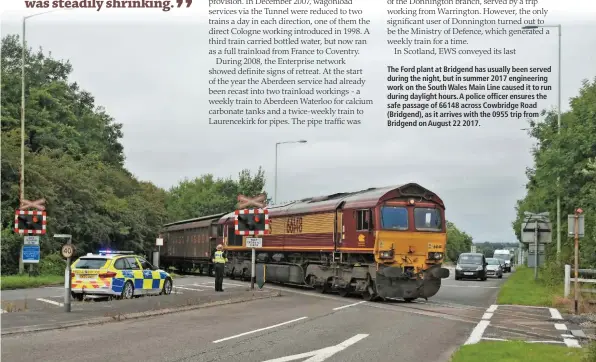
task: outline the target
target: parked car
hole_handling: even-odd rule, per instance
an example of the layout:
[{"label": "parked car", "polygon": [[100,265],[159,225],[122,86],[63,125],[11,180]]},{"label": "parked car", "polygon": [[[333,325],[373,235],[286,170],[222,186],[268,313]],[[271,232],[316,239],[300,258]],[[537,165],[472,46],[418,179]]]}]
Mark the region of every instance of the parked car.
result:
[{"label": "parked car", "polygon": [[455,273],[455,280],[466,279],[479,279],[483,281],[487,280],[487,264],[486,259],[484,255],[480,253],[462,253],[459,257],[457,263]]},{"label": "parked car", "polygon": [[487,263],[487,267],[486,268],[488,277],[496,277],[500,279],[503,277],[503,273],[504,265],[502,261],[498,259],[494,258],[488,258],[486,259]]}]

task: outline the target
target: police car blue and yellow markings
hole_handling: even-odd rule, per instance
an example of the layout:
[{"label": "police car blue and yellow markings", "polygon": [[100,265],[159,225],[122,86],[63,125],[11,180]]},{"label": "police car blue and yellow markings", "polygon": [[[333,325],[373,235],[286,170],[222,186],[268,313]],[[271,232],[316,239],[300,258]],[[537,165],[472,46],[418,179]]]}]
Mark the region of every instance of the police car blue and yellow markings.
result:
[{"label": "police car blue and yellow markings", "polygon": [[[73,275],[72,289],[81,289],[89,291],[98,288],[111,290],[113,294],[122,294],[124,287],[129,280],[133,286],[134,290],[144,292],[165,290],[166,295],[171,292],[172,286],[171,281],[168,287],[164,289],[165,281],[170,277],[167,272],[160,270],[109,270],[120,257],[108,257],[101,269],[78,269],[74,268]],[[108,254],[118,254],[118,252],[109,252],[103,251],[98,255],[105,256]],[[132,255],[126,257],[132,257],[138,260],[136,256]],[[86,256],[94,256],[92,253]]]},{"label": "police car blue and yellow markings", "polygon": [[[142,278],[135,278],[133,270],[123,270],[119,275],[112,279],[112,292],[121,293],[127,281],[132,283],[135,290],[141,290],[146,291],[163,289],[165,281],[169,275],[162,271],[142,270]],[[169,290],[165,292],[169,292]]]}]

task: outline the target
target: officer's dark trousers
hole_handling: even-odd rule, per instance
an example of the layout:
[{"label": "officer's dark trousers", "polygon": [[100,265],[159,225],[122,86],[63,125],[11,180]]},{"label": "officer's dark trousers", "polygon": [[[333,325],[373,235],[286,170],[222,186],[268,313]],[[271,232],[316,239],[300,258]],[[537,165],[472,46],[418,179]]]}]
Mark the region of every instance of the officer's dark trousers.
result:
[{"label": "officer's dark trousers", "polygon": [[216,263],[215,266],[215,291],[223,291],[223,287],[222,286],[223,282],[224,268],[224,264],[222,263]]}]

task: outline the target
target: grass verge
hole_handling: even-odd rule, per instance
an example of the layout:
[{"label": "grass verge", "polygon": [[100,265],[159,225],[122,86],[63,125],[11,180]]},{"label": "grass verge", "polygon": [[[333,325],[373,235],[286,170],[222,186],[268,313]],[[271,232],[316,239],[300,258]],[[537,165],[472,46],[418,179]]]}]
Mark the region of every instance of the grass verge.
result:
[{"label": "grass verge", "polygon": [[565,346],[550,345],[541,343],[528,343],[520,341],[488,341],[470,345],[463,346],[451,357],[451,362],[477,362],[481,361],[500,362],[559,362],[563,361],[568,362],[588,362],[588,358],[586,349],[572,348]]},{"label": "grass verge", "polygon": [[[18,275],[8,275],[6,276],[0,276],[0,290],[5,290],[24,289],[55,285],[59,285],[64,283],[64,277],[61,275],[44,275],[38,276]],[[169,273],[172,279],[180,278],[180,276],[174,273]]]},{"label": "grass verge", "polygon": [[55,285],[64,283],[64,275],[46,275],[38,276],[18,275],[9,275],[7,276],[0,276],[0,289],[2,290],[15,289],[32,288],[51,285]]},{"label": "grass verge", "polygon": [[534,269],[523,266],[519,266],[511,275],[502,286],[499,292],[497,299],[497,304],[507,304],[555,307],[557,296],[563,295],[563,286],[553,288],[546,283],[546,281],[540,278],[540,269],[538,280],[534,281]]}]

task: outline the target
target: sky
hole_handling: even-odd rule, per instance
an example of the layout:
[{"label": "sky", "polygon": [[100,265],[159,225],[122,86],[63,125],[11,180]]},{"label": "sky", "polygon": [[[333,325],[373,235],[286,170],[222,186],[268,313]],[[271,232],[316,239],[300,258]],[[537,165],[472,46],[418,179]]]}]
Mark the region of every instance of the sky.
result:
[{"label": "sky", "polygon": [[[278,147],[278,200],[282,201],[369,188],[416,182],[439,195],[445,201],[447,218],[472,236],[475,242],[517,242],[510,223],[515,219],[514,203],[525,195],[525,169],[532,166],[531,150],[533,142],[522,128],[528,127],[525,119],[483,119],[480,128],[398,128],[386,126],[386,65],[532,66],[553,67],[550,83],[553,87],[546,100],[539,102],[539,109],[557,107],[557,36],[555,28],[549,36],[477,37],[469,40],[479,48],[486,46],[516,48],[517,55],[485,57],[395,56],[386,43],[385,6],[368,6],[362,16],[370,19],[372,36],[362,55],[349,60],[351,68],[363,68],[366,81],[361,97],[375,101],[373,105],[364,106],[363,125],[312,127],[297,126],[275,127],[208,125],[208,69],[218,67],[208,55],[206,15],[207,3],[195,2],[193,12],[162,12],[158,10],[132,11],[60,10],[27,20],[27,43],[34,48],[42,47],[56,58],[69,59],[75,68],[71,79],[96,97],[96,104],[102,106],[123,126],[126,167],[139,178],[168,189],[184,178],[194,178],[210,172],[219,177],[236,177],[240,169],[264,167],[267,179],[266,192],[274,195],[275,156],[276,142],[306,139],[307,144],[283,144]],[[596,77],[596,26],[593,5],[577,0],[556,3],[550,0],[539,3],[549,11],[545,24],[562,24],[562,109],[567,111],[570,98],[576,96],[583,80]],[[41,12],[28,10],[2,13],[2,36],[21,32],[21,16]]]}]

